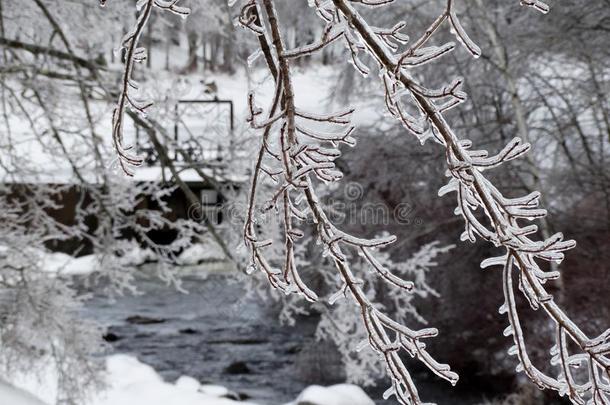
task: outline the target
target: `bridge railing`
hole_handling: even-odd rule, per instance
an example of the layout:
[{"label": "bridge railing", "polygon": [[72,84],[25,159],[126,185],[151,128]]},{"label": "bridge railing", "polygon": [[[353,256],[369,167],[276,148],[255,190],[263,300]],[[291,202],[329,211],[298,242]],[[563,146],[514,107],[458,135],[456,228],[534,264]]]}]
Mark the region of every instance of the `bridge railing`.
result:
[{"label": "bridge railing", "polygon": [[[174,135],[172,140],[165,139],[164,145],[176,165],[181,166],[194,166],[221,167],[226,160],[229,147],[233,138],[234,124],[234,108],[232,100],[215,99],[193,99],[179,100],[174,107],[173,128],[168,128],[167,132]],[[136,127],[136,145],[138,154],[144,157],[144,161],[147,166],[156,166],[160,164],[157,152],[146,136],[140,133],[140,129]]]}]

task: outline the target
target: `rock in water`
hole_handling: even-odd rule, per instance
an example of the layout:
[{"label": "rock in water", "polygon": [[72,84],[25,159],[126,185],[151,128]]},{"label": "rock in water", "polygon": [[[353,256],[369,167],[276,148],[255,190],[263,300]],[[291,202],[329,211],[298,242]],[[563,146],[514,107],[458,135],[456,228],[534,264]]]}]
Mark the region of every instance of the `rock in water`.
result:
[{"label": "rock in water", "polygon": [[232,363],[225,369],[225,373],[234,375],[243,374],[250,374],[251,370],[250,369],[246,363],[242,361]]},{"label": "rock in water", "polygon": [[128,323],[137,325],[141,325],[158,324],[166,322],[166,320],[165,319],[149,317],[140,315],[135,315],[126,318],[125,321]]}]

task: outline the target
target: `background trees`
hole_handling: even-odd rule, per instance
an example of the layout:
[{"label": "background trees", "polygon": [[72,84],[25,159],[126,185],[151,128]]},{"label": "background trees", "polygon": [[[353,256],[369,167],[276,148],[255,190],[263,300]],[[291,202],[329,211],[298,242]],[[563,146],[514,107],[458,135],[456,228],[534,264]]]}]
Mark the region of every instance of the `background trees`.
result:
[{"label": "background trees", "polygon": [[[164,187],[135,186],[118,177],[112,151],[106,140],[112,100],[116,98],[123,55],[111,52],[134,23],[135,12],[131,2],[109,2],[105,10],[76,2],[26,1],[18,6],[3,0],[0,21],[2,50],[0,71],[2,110],[3,225],[7,231],[1,244],[8,247],[2,259],[5,283],[24,297],[35,290],[34,297],[55,296],[63,309],[65,300],[74,303],[73,292],[62,287],[53,290],[35,262],[24,264],[20,254],[26,246],[47,252],[54,240],[90,240],[96,252],[106,252],[103,273],[120,289],[129,285],[131,271],[119,260],[133,245],[114,240],[128,227],[139,227],[136,217],[145,218],[150,225],[138,228],[141,241],[151,227],[175,227],[182,235],[173,246],[153,246],[158,256],[167,259],[213,228],[194,221],[171,223],[155,210],[131,212],[141,194],[164,196]],[[448,113],[455,129],[486,149],[498,150],[516,135],[534,144],[528,158],[505,167],[501,176],[491,176],[510,197],[541,189],[550,220],[541,223],[541,237],[561,230],[580,243],[562,266],[563,282],[555,293],[588,333],[598,332],[610,317],[606,288],[608,254],[606,249],[610,233],[610,173],[607,164],[610,135],[608,96],[608,7],[605,1],[560,2],[545,19],[523,11],[510,2],[471,0],[457,5],[462,22],[483,53],[479,61],[473,61],[462,51],[417,71],[418,80],[440,86],[446,77],[463,76],[470,101]],[[402,128],[378,114],[369,114],[358,125],[359,148],[347,151],[336,161],[348,180],[357,182],[365,191],[357,205],[378,203],[392,211],[407,202],[409,223],[395,221],[382,228],[369,223],[347,223],[348,230],[373,238],[383,228],[398,236],[400,242],[387,253],[396,264],[405,260],[422,245],[437,240],[445,247],[458,238],[463,224],[452,215],[453,201],[433,198],[443,181],[444,168],[431,163],[443,158],[442,151],[404,136]],[[181,80],[216,82],[207,88],[211,96],[223,91],[219,77],[235,73],[240,80],[248,60],[254,67],[250,85],[256,88],[264,57],[252,57],[257,40],[233,25],[238,9],[229,9],[222,0],[182,2],[193,10],[186,21],[167,13],[155,13],[141,40],[151,52],[146,66],[139,65],[135,75],[145,94],[156,101],[157,109],[146,119],[131,117],[163,156],[168,134],[154,128],[165,127]],[[511,377],[512,362],[494,357],[505,350],[507,341],[498,336],[505,325],[495,314],[501,277],[499,272],[478,273],[479,262],[495,250],[478,244],[458,255],[453,250],[437,257],[440,262],[427,280],[441,298],[415,299],[420,313],[443,331],[430,350],[457,368],[475,376],[487,369]],[[334,73],[328,74],[329,106],[338,107],[354,101],[363,111],[382,111],[382,92],[373,84],[339,64],[347,57],[344,45],[332,44],[319,53],[296,61],[294,69],[316,72],[329,65]],[[44,178],[53,168],[78,185],[83,199],[77,222],[67,227],[48,216],[59,188],[26,186],[19,200],[12,199],[14,181]],[[319,38],[322,28],[305,2],[278,1],[276,5],[287,47],[298,47]],[[389,26],[403,17],[413,32],[422,32],[443,7],[442,3],[409,1],[394,5],[393,13],[370,9],[366,14],[377,26]],[[33,319],[46,304],[35,300],[30,305],[9,306],[4,319]],[[14,347],[17,333],[29,327],[5,329],[3,347]],[[236,131],[243,150],[258,142],[244,143],[248,135],[243,124]],[[305,271],[315,284],[316,267],[327,263],[318,257]],[[334,201],[349,200],[342,188],[323,196]],[[381,286],[377,296],[391,308],[393,299]],[[225,240],[236,241],[238,227],[220,236]],[[41,165],[39,155],[53,155],[55,163]],[[93,229],[86,225],[93,215],[104,219]],[[241,100],[241,117],[245,117],[245,93],[232,96]],[[176,84],[165,89],[156,88],[160,81]],[[534,343],[541,355],[547,342]],[[25,220],[18,214],[26,208],[30,214]],[[235,168],[252,167],[252,162],[243,162]],[[454,351],[459,345],[469,356]],[[26,132],[31,142],[20,140]]]}]

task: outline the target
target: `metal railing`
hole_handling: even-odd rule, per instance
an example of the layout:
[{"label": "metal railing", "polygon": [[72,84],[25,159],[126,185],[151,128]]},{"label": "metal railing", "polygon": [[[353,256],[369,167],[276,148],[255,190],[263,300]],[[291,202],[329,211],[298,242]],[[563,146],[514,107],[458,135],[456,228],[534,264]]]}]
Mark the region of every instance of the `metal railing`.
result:
[{"label": "metal railing", "polygon": [[[174,162],[179,165],[190,165],[221,166],[226,156],[226,149],[223,145],[227,138],[231,139],[234,129],[234,111],[233,100],[213,99],[189,99],[179,100],[174,107],[175,116],[173,127],[173,140],[165,143],[169,156],[173,156]],[[197,133],[190,128],[188,117],[181,113],[180,107],[185,105],[189,106],[206,105],[226,106],[228,110],[228,119],[224,126],[219,124],[218,114],[210,119],[199,131],[203,128],[206,133]],[[140,135],[140,130],[136,126],[136,142],[138,154],[143,155],[145,166],[156,166],[159,162],[156,150],[149,142],[145,142]],[[206,112],[200,112],[199,117],[205,116]],[[184,132],[188,136],[181,136]]]}]

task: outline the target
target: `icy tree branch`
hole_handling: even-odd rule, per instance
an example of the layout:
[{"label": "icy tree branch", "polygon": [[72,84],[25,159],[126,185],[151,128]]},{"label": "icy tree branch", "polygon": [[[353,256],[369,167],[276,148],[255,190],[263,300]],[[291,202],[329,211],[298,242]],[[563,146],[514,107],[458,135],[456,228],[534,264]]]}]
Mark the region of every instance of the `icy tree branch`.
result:
[{"label": "icy tree branch", "polygon": [[[333,184],[343,177],[334,162],[339,155],[338,145],[355,146],[351,121],[352,110],[320,115],[297,109],[289,61],[317,52],[332,43],[342,40],[349,54],[349,61],[363,76],[372,71],[364,59],[375,60],[381,79],[388,111],[422,142],[431,139],[444,147],[449,183],[439,191],[439,196],[454,191],[457,196],[456,214],[464,219],[465,229],[461,239],[473,242],[478,237],[506,250],[504,255],[485,260],[481,266],[503,265],[503,287],[505,302],[499,311],[508,315],[509,324],[505,336],[513,336],[514,344],[508,353],[519,358],[518,371],[522,371],[541,388],[556,390],[576,404],[608,405],[610,401],[610,330],[595,338],[588,337],[555,302],[545,287],[546,282],[560,277],[557,271],[542,269],[540,262],[559,263],[575,243],[558,233],[543,240],[536,240],[537,226],[521,223],[545,217],[547,212],[539,207],[540,194],[536,192],[517,198],[507,198],[483,173],[527,154],[531,146],[516,137],[494,156],[483,150],[473,150],[471,140],[458,138],[443,114],[466,100],[466,95],[461,89],[463,78],[456,78],[440,88],[431,88],[416,80],[411,70],[432,63],[457,48],[453,42],[429,45],[441,28],[448,27],[457,41],[476,59],[482,51],[469,36],[459,19],[455,0],[446,0],[444,10],[414,42],[402,31],[407,25],[401,21],[389,28],[371,26],[357,9],[356,5],[373,8],[388,7],[394,0],[312,0],[310,4],[325,24],[320,40],[295,49],[286,49],[273,0],[243,0],[238,19],[241,25],[256,35],[270,72],[275,80],[275,91],[269,107],[265,110],[257,106],[254,92],[248,96],[249,124],[262,135],[255,164],[244,229],[244,239],[250,254],[250,270],[262,270],[273,287],[288,294],[295,293],[315,302],[319,297],[301,278],[295,253],[299,240],[305,233],[300,227],[308,216],[314,218],[316,235],[325,254],[334,263],[342,285],[331,301],[350,296],[359,309],[370,347],[384,359],[392,384],[385,397],[394,394],[402,404],[421,404],[417,390],[400,356],[403,351],[418,359],[439,376],[455,384],[458,376],[429,355],[422,340],[437,335],[436,329],[412,330],[382,313],[363,291],[363,281],[354,274],[346,250],[355,248],[374,274],[408,293],[414,285],[389,272],[374,255],[374,250],[394,242],[394,237],[362,239],[338,229],[328,218],[316,193],[314,181]],[[142,114],[149,104],[134,100],[129,93],[134,62],[142,60],[146,53],[136,44],[153,7],[172,10],[177,1],[142,0],[138,4],[143,7],[134,29],[122,41],[127,54],[122,86],[113,126],[113,135],[124,171],[140,162],[122,146],[121,127],[126,106]],[[518,274],[518,287],[534,310],[542,309],[557,326],[551,362],[559,370],[556,378],[534,366],[529,358],[515,300],[513,274]],[[275,185],[273,194],[262,206],[262,211],[275,210],[281,217],[282,259],[278,260],[267,253],[279,241],[265,237],[257,223],[259,187],[267,179]],[[520,4],[547,13],[549,6],[538,0],[521,0]],[[586,382],[580,383],[581,375],[574,370],[586,370]]]},{"label": "icy tree branch", "polygon": [[[521,226],[518,221],[523,219],[530,220],[546,216],[546,211],[538,207],[539,193],[534,193],[521,198],[507,198],[483,175],[483,171],[519,157],[529,150],[529,146],[516,138],[495,156],[489,157],[486,151],[469,150],[472,142],[457,137],[442,114],[446,109],[463,101],[464,97],[455,95],[456,85],[448,85],[449,91],[428,91],[411,76],[404,62],[406,57],[394,53],[352,5],[345,0],[332,0],[333,5],[318,6],[318,14],[335,19],[333,11],[339,11],[341,17],[336,18],[336,24],[344,23],[353,33],[350,38],[359,38],[361,48],[377,61],[382,72],[389,111],[422,141],[431,136],[446,149],[448,172],[451,178],[448,184],[439,191],[440,196],[452,190],[458,194],[458,207],[455,212],[465,220],[466,226],[462,239],[474,241],[477,236],[507,249],[506,256],[485,260],[481,266],[505,264],[505,292],[506,302],[500,311],[508,313],[511,325],[504,334],[514,336],[516,345],[510,354],[519,354],[520,367],[539,387],[557,390],[562,395],[568,394],[573,403],[580,404],[587,395],[591,404],[604,405],[608,403],[610,368],[608,344],[609,333],[592,340],[564,313],[544,287],[545,282],[560,276],[555,272],[542,271],[536,260],[559,262],[563,259],[563,252],[575,246],[574,241],[564,241],[562,234],[556,234],[543,241],[535,241],[527,237],[537,231],[536,225]],[[533,309],[543,308],[558,327],[557,346],[562,354],[554,359],[561,365],[562,373],[558,378],[550,377],[534,367],[528,359],[516,309],[510,273],[515,268],[520,272],[520,287]],[[464,31],[453,12],[449,0],[445,13],[440,16],[417,44],[427,41],[446,18],[450,21],[454,31],[466,49],[475,56],[481,53]],[[581,361],[589,368],[589,382],[582,386],[576,386],[570,370]],[[403,110],[402,99],[408,96],[421,113],[421,117],[411,117]],[[568,337],[578,346],[582,353],[570,356],[565,342]],[[482,223],[473,213],[480,206],[486,215],[488,224]],[[541,2],[521,2],[525,5],[548,11]],[[440,57],[443,53],[433,48],[426,53],[432,58]],[[437,95],[449,98],[444,104],[438,104]],[[426,132],[425,124],[431,125]],[[415,52],[407,51],[410,56]],[[354,46],[348,43],[350,49]]]},{"label": "icy tree branch", "polygon": [[[123,71],[119,96],[113,116],[113,127],[112,134],[114,146],[118,155],[120,166],[127,175],[134,176],[130,166],[138,166],[142,164],[143,159],[130,153],[131,147],[123,145],[123,123],[125,108],[130,108],[140,114],[144,115],[147,109],[152,106],[151,102],[137,99],[131,94],[130,89],[137,90],[138,86],[132,77],[136,62],[142,62],[146,60],[146,49],[137,45],[154,7],[185,17],[189,14],[189,8],[177,6],[178,0],[139,0],[136,6],[139,12],[135,26],[123,37],[119,51],[125,50],[125,67]],[[104,7],[105,1],[101,0],[100,4]]]},{"label": "icy tree branch", "polygon": [[[240,14],[242,24],[256,34],[261,42],[267,43],[263,50],[276,84],[274,96],[265,119],[262,108],[257,107],[253,93],[248,96],[250,116],[248,120],[253,128],[262,130],[261,144],[254,172],[244,233],[245,242],[250,249],[251,269],[259,269],[266,275],[272,286],[288,294],[296,292],[310,301],[318,301],[318,296],[301,279],[294,255],[295,244],[304,233],[295,226],[309,215],[313,216],[317,236],[327,256],[334,262],[342,283],[340,290],[330,298],[331,303],[342,297],[351,297],[358,306],[371,348],[383,358],[394,385],[386,394],[394,393],[406,402],[419,403],[418,392],[399,353],[403,351],[418,359],[438,375],[456,384],[458,377],[448,366],[437,362],[427,353],[422,339],[436,336],[438,330],[431,328],[415,331],[393,320],[378,310],[362,289],[363,281],[354,274],[344,247],[357,248],[374,273],[391,284],[408,292],[413,289],[413,283],[394,275],[375,258],[373,250],[394,242],[394,236],[369,240],[356,237],[337,229],[328,218],[320,202],[313,185],[314,178],[323,183],[337,182],[342,176],[333,163],[339,155],[338,144],[354,146],[353,129],[350,120],[353,110],[321,115],[299,110],[295,105],[289,59],[311,54],[346,34],[345,29],[327,23],[321,42],[289,51],[285,49],[274,3],[270,0],[246,1]],[[255,222],[257,188],[265,175],[277,184],[276,192],[264,205],[263,211],[275,209],[282,213],[284,261],[274,266],[264,252],[275,242],[270,239],[258,239]],[[405,40],[398,32],[399,26],[381,33],[387,39]],[[253,25],[255,21],[260,22],[259,9],[264,11],[267,24]],[[300,199],[305,201],[304,208],[299,206]],[[326,124],[324,130],[320,130],[319,124]],[[253,18],[249,13],[257,13]]]}]

